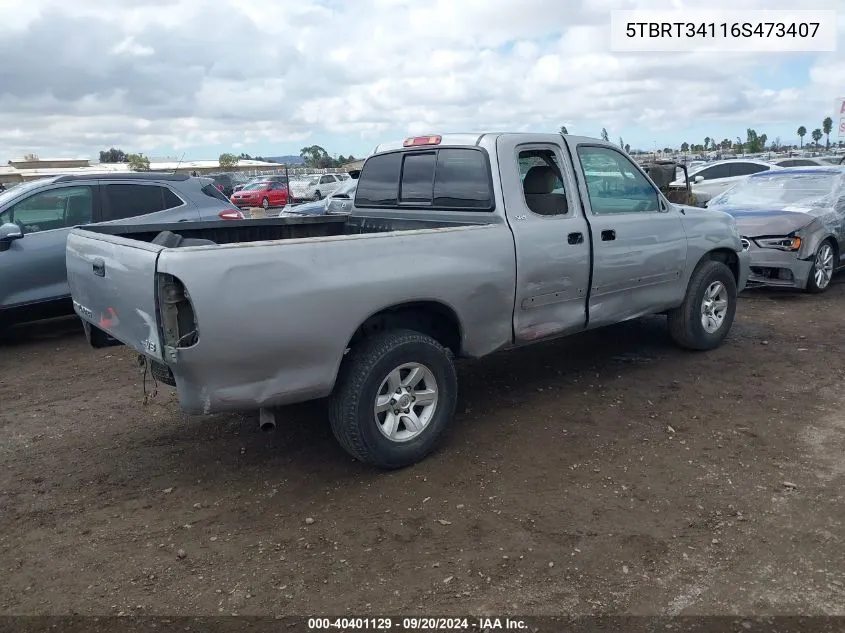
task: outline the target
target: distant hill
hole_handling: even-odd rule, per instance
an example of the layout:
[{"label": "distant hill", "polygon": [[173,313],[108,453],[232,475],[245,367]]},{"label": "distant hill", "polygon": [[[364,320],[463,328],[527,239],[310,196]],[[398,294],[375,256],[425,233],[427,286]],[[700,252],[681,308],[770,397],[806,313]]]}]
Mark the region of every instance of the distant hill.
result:
[{"label": "distant hill", "polygon": [[304,159],[298,155],[283,155],[285,156],[268,157],[264,157],[267,161],[276,163],[292,165],[299,165],[305,163]]}]

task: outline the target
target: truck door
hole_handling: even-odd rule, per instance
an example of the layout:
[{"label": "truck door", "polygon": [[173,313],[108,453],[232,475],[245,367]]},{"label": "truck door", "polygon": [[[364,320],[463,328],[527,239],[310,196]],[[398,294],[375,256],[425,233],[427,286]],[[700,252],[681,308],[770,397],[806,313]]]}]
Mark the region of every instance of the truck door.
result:
[{"label": "truck door", "polygon": [[665,310],[680,303],[684,294],[683,277],[687,254],[687,240],[678,208],[668,203],[636,164],[621,151],[609,146],[567,139],[581,175],[579,187],[586,206],[593,237],[593,273],[589,304],[590,327],[605,325]]},{"label": "truck door", "polygon": [[588,226],[578,203],[577,189],[571,167],[564,157],[559,136],[549,135],[549,142],[537,142],[535,135],[531,142],[521,143],[518,136],[504,135],[497,139],[497,150],[506,214],[514,238],[516,257],[516,288],[514,318],[515,342],[520,343],[581,330],[586,326],[586,308],[590,271],[590,243]]}]

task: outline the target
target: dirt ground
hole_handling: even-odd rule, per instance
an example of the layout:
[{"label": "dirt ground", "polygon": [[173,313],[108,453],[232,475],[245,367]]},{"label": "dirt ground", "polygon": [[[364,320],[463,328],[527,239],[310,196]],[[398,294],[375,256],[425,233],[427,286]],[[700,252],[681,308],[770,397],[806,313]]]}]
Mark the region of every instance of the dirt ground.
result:
[{"label": "dirt ground", "polygon": [[845,504],[845,393],[843,382],[845,279],[823,296],[753,290],[742,295],[735,326],[727,345],[710,353],[688,353],[672,347],[660,318],[643,320],[461,366],[459,415],[439,451],[420,465],[392,473],[376,472],[351,460],[335,445],[319,403],[290,409],[275,432],[261,433],[254,415],[183,416],[166,385],[145,405],[140,375],[127,348],[89,350],[74,319],[23,328],[0,349],[0,609],[3,614],[452,614],[845,614]]}]

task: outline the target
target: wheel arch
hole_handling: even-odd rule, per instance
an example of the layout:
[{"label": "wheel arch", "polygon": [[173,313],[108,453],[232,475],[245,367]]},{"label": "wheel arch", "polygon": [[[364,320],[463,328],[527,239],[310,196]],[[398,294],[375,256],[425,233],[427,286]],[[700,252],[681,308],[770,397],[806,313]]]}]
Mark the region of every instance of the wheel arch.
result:
[{"label": "wheel arch", "polygon": [[715,261],[723,263],[728,267],[732,274],[736,283],[739,284],[740,280],[740,269],[739,258],[735,250],[725,247],[719,247],[705,253],[696,264],[697,269],[703,262],[710,261]]}]

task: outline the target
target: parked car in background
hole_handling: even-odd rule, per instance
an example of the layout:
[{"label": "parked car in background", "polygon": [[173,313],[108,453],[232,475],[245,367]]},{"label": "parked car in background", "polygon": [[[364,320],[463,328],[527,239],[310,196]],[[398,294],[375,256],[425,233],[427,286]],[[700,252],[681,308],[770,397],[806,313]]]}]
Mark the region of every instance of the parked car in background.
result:
[{"label": "parked car in background", "polygon": [[357,185],[357,181],[350,178],[342,183],[336,190],[325,198],[295,205],[289,205],[283,209],[281,213],[285,214],[289,213],[301,215],[321,215],[329,213],[349,213],[352,208],[352,201]]},{"label": "parked car in background", "polygon": [[247,185],[262,182],[278,182],[287,184],[288,178],[283,175],[267,175],[263,176],[251,177],[242,182],[235,185],[232,192],[237,192],[241,190]]},{"label": "parked car in background", "polygon": [[779,167],[801,167],[824,166],[828,166],[832,163],[821,158],[807,157],[790,157],[772,160],[771,163]]},{"label": "parked car in background", "polygon": [[345,180],[338,174],[322,174],[310,178],[306,180],[295,180],[291,182],[291,194],[295,200],[319,200],[325,197],[335,190]]},{"label": "parked car in background", "polygon": [[[720,212],[671,204],[624,151],[609,143],[573,135],[475,133],[419,137],[382,145],[366,161],[357,184],[353,214],[276,218],[235,223],[222,232],[192,225],[76,228],[68,238],[67,259],[74,301],[92,345],[102,347],[106,334],[140,352],[142,362],[164,382],[176,386],[181,409],[191,413],[259,409],[262,423],[273,425],[275,406],[327,397],[331,428],[343,448],[360,461],[384,468],[405,467],[431,453],[454,416],[458,387],[454,357],[474,358],[651,314],[666,314],[671,337],[682,347],[702,351],[721,346],[733,325],[738,293],[746,283],[748,262],[733,218]],[[583,164],[601,164],[608,178],[584,185]],[[96,261],[112,273],[106,280],[91,271]],[[101,319],[111,308],[121,319]]]},{"label": "parked car in background", "polygon": [[221,173],[217,174],[210,174],[208,177],[212,179],[217,189],[228,199],[232,194],[236,185],[245,183],[247,178],[242,175],[235,173]]},{"label": "parked car in background", "polygon": [[240,208],[259,207],[266,209],[278,207],[283,207],[288,204],[289,195],[287,183],[271,180],[249,183],[242,189],[232,195],[230,200],[236,206]]},{"label": "parked car in background", "polygon": [[[752,159],[732,159],[706,163],[689,171],[689,177],[692,193],[697,200],[697,204],[702,205],[712,198],[735,184],[749,175],[780,168],[762,160]],[[685,188],[687,183],[680,179],[672,183],[671,187]]]},{"label": "parked car in background", "polygon": [[751,270],[749,284],[791,287],[814,293],[824,292],[829,287],[832,275],[843,266],[845,251],[845,167],[823,167],[791,168],[755,174],[709,201],[708,209],[722,211],[735,217],[737,225],[749,254]]},{"label": "parked car in background", "polygon": [[23,183],[0,194],[0,325],[73,313],[65,266],[65,243],[71,227],[95,223],[130,224],[140,222],[166,223],[171,222],[243,219],[243,215],[215,187],[211,179],[191,177],[183,174],[127,173],[128,174],[67,175]]}]

